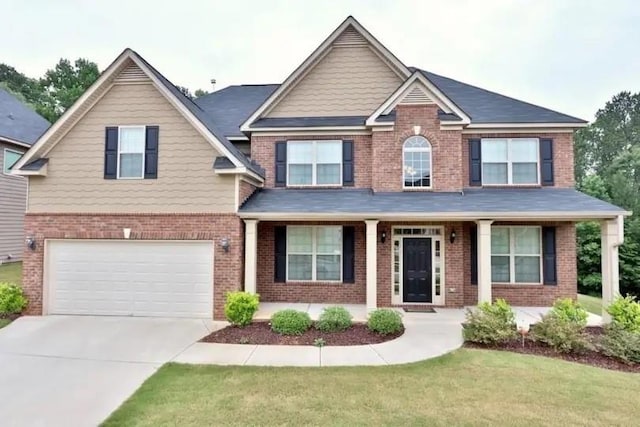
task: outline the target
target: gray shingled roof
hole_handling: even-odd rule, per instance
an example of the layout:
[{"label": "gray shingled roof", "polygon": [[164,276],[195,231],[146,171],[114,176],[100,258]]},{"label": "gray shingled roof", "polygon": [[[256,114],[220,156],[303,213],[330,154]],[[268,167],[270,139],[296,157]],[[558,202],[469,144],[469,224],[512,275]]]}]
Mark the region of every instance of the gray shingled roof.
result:
[{"label": "gray shingled roof", "polygon": [[43,166],[47,164],[49,160],[48,158],[40,158],[26,164],[20,168],[20,170],[35,171],[36,171],[40,170]]},{"label": "gray shingled roof", "polygon": [[32,145],[46,129],[50,126],[49,122],[39,115],[18,99],[4,89],[0,87],[0,139],[6,138],[20,142],[25,144]]},{"label": "gray shingled roof", "polygon": [[601,213],[609,215],[625,214],[623,209],[569,188],[537,188],[533,189],[468,189],[463,192],[448,193],[440,192],[380,192],[376,193],[366,189],[330,189],[326,190],[314,189],[263,189],[253,195],[240,210],[243,213],[367,213],[383,213],[387,214],[400,213],[470,213],[481,212],[488,215],[511,212],[535,213],[539,212],[568,213],[572,212]]},{"label": "gray shingled roof", "polygon": [[226,137],[237,137],[245,135],[240,130],[240,126],[277,88],[279,84],[267,84],[265,85],[250,85],[230,86],[207,95],[197,98],[194,101],[200,108],[208,113],[215,121],[217,125]]},{"label": "gray shingled roof", "polygon": [[245,167],[264,178],[264,169],[256,163],[250,160],[226,138],[223,132],[219,130],[217,125],[212,116],[201,108],[193,101],[187,97],[173,84],[142,57],[136,51],[135,53],[168,90],[209,130],[232,154],[235,157],[242,162]]}]

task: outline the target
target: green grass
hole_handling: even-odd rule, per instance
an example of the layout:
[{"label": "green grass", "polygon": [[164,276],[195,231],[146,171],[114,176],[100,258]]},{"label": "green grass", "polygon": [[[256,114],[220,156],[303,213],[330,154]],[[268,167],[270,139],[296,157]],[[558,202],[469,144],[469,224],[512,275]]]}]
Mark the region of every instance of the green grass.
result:
[{"label": "green grass", "polygon": [[578,300],[580,303],[588,312],[599,315],[602,315],[602,299],[597,297],[582,294],[578,294]]},{"label": "green grass", "polygon": [[0,330],[11,323],[11,320],[7,319],[0,319]]},{"label": "green grass", "polygon": [[7,263],[0,265],[0,282],[7,282],[22,285],[22,262],[13,262],[11,263]]},{"label": "green grass", "polygon": [[553,359],[494,351],[462,349],[439,358],[408,365],[380,367],[328,368],[278,368],[199,366],[167,364],[143,384],[139,390],[105,421],[104,426],[211,425],[368,425],[451,425],[566,426],[636,425],[640,416],[637,391],[640,386],[640,375],[611,371]]}]

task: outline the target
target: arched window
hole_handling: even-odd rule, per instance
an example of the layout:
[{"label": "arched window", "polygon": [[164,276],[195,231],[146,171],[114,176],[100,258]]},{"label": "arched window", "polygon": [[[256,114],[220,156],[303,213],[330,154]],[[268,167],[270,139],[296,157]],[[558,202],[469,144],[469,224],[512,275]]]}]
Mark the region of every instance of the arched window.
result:
[{"label": "arched window", "polygon": [[404,188],[431,188],[431,145],[426,138],[419,136],[411,136],[404,142],[403,149],[403,183]]}]

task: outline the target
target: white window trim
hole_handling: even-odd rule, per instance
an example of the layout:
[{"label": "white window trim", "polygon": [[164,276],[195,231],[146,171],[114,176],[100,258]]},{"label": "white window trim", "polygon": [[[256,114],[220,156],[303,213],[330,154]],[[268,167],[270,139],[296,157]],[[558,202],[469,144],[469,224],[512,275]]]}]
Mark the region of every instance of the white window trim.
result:
[{"label": "white window trim", "polygon": [[[343,164],[344,162],[342,148],[343,140],[292,140],[287,142],[287,156],[286,175],[287,181],[286,183],[287,187],[292,187],[296,188],[301,187],[343,187]],[[338,184],[317,184],[317,164],[333,164],[331,163],[317,163],[317,150],[316,148],[318,143],[330,143],[328,142],[336,143],[340,143],[340,165],[339,170],[340,176]],[[290,159],[289,150],[290,144],[295,144],[297,143],[312,143],[313,149],[312,148],[313,158],[311,163],[301,163],[304,164],[311,164],[312,168],[312,184],[290,184]]]},{"label": "white window trim", "polygon": [[[423,190],[429,190],[433,189],[433,160],[432,145],[428,139],[420,135],[414,135],[414,136],[407,137],[403,143],[402,156],[402,186],[404,190],[412,190],[416,191]],[[404,168],[405,170],[405,151],[413,152],[417,152],[428,153],[429,157],[430,172],[429,181],[429,186],[406,186],[405,183]],[[422,137],[429,147],[406,147],[407,142],[412,138],[416,137],[415,136]]]},{"label": "white window trim", "polygon": [[[118,126],[118,139],[117,162],[117,171],[116,178],[119,180],[137,180],[144,179],[145,172],[146,152],[146,126],[142,125],[129,125],[127,126]],[[137,129],[142,128],[145,136],[145,140],[143,143],[142,157],[142,161],[141,176],[137,177],[121,177],[120,172],[121,154],[141,154],[137,152],[121,152],[121,129]]]},{"label": "white window trim", "polygon": [[[287,226],[286,265],[286,282],[297,283],[343,283],[343,230],[343,226],[321,226],[301,225],[299,226]],[[317,253],[317,229],[322,228],[331,228],[340,229],[341,234],[340,245],[340,259],[339,263],[340,269],[340,278],[337,280],[329,280],[325,279],[321,280],[317,280],[317,256],[320,255],[334,255],[336,254]],[[290,256],[289,245],[290,241],[289,236],[289,229],[294,228],[307,228],[312,229],[312,253],[293,253],[292,255],[312,255],[312,280],[293,279],[289,279],[289,254]]]},{"label": "white window trim", "polygon": [[[522,186],[541,186],[540,151],[540,138],[535,138],[522,137],[520,138],[481,138],[481,152],[482,150],[482,145],[485,141],[489,142],[494,141],[507,141],[507,183],[501,184],[489,184],[484,182],[484,176],[485,178],[484,169],[485,161],[484,156],[481,156],[481,168],[482,186],[492,187],[515,186],[521,187]],[[519,140],[535,140],[537,144],[536,157],[536,170],[537,179],[536,183],[520,183],[514,184],[513,182],[512,167],[513,163],[511,159],[511,142]],[[488,163],[506,163],[504,162],[485,162]],[[519,164],[523,162],[515,162]]]},{"label": "white window trim", "polygon": [[20,155],[20,156],[16,162],[12,165],[10,166],[14,166],[19,162],[20,158],[25,154],[21,151],[8,148],[4,148],[2,171],[3,174],[9,176],[14,176],[19,177],[11,174],[10,170],[5,170],[5,166],[8,152]]},{"label": "white window trim", "polygon": [[[496,256],[509,257],[510,281],[508,282],[492,282],[492,284],[505,285],[515,285],[519,286],[524,285],[543,285],[543,263],[542,228],[541,226],[492,226],[492,229],[510,229],[535,228],[538,230],[540,254],[515,254],[515,240],[511,231],[509,231],[509,254],[495,254],[491,252],[491,257]],[[539,267],[540,276],[538,282],[515,282],[515,256],[535,256],[539,257],[540,269]]]}]

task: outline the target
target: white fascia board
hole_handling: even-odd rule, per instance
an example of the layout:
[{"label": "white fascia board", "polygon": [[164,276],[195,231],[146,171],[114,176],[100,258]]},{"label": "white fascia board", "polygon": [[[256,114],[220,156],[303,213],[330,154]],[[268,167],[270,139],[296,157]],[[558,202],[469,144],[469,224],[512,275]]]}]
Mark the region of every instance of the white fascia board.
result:
[{"label": "white fascia board", "polygon": [[472,123],[467,126],[467,129],[483,129],[504,128],[508,129],[513,128],[582,128],[587,127],[590,123]]},{"label": "white fascia board", "polygon": [[3,136],[0,135],[0,142],[5,143],[11,144],[26,148],[28,149],[32,147],[32,145],[13,139]]},{"label": "white fascia board", "polygon": [[11,175],[24,176],[47,176],[48,169],[47,168],[48,163],[45,163],[40,169],[36,170],[26,170],[12,169],[10,172]]}]

